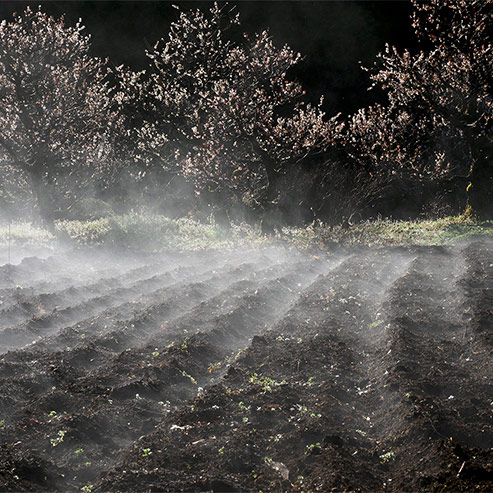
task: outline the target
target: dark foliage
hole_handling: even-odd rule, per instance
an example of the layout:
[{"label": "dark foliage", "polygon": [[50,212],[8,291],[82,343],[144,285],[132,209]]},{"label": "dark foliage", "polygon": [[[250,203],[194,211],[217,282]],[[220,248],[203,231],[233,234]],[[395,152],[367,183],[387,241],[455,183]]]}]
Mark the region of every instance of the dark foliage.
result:
[{"label": "dark foliage", "polygon": [[109,178],[117,162],[121,163],[121,156],[116,160],[116,134],[122,138],[121,115],[115,110],[108,81],[109,70],[106,61],[93,58],[88,55],[90,37],[82,34],[84,28],[79,21],[74,28],[66,26],[63,18],[55,19],[39,11],[34,12],[27,8],[23,14],[16,15],[11,22],[2,21],[0,29],[0,165],[11,168],[30,186],[38,205],[40,216],[48,226],[52,225],[56,207],[78,201],[86,188]]},{"label": "dark foliage", "polygon": [[322,150],[330,143],[335,126],[334,119],[327,121],[319,108],[303,101],[304,91],[300,84],[288,79],[287,72],[300,61],[301,55],[288,47],[276,48],[267,30],[252,37],[245,36],[244,43],[233,43],[228,33],[239,24],[239,18],[232,10],[216,5],[207,14],[199,10],[180,13],[177,21],[172,24],[168,40],[159,42],[148,55],[151,61],[150,71],[136,74],[120,66],[119,73],[123,89],[119,96],[123,110],[134,117],[135,138],[139,141],[139,158],[145,160],[148,166],[163,167],[170,172],[179,174],[195,183],[196,195],[213,193],[222,201],[255,209],[269,207],[279,201],[278,176],[288,165],[293,165]]},{"label": "dark foliage", "polygon": [[413,24],[416,34],[427,47],[416,54],[405,51],[401,53],[394,47],[387,46],[372,77],[374,84],[387,92],[389,102],[386,106],[376,105],[359,111],[349,119],[344,141],[349,157],[368,170],[370,181],[376,178],[392,184],[396,178],[414,181],[421,188],[431,181],[442,183],[442,190],[467,186],[469,210],[483,217],[492,217],[493,167],[491,162],[492,150],[492,87],[493,59],[491,43],[487,29],[492,9],[491,1],[450,0],[442,1],[414,2]]}]

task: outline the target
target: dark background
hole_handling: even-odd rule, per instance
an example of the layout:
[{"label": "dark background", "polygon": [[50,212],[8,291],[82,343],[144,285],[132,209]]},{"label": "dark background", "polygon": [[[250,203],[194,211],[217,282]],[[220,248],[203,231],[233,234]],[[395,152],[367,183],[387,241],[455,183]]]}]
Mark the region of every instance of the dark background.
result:
[{"label": "dark background", "polygon": [[[270,1],[232,1],[229,5],[235,5],[240,13],[241,30],[250,34],[269,28],[277,46],[287,44],[304,55],[304,60],[291,75],[303,83],[311,100],[315,102],[324,94],[325,100],[324,108],[329,116],[338,112],[347,114],[381,99],[382,95],[373,91],[368,93],[369,75],[360,69],[360,62],[366,66],[371,66],[377,53],[383,49],[386,42],[402,48],[414,48],[415,43],[410,20],[411,6],[409,1]],[[178,11],[172,7],[174,3],[184,10],[197,8],[208,9],[213,2],[105,1],[49,1],[45,2],[1,1],[0,6],[0,18],[10,20],[14,12],[21,12],[29,4],[34,10],[41,4],[43,10],[56,17],[65,14],[68,24],[75,24],[81,17],[87,32],[92,35],[92,53],[100,57],[108,57],[116,65],[124,63],[136,70],[144,68],[148,62],[144,50],[153,46],[157,40],[167,36],[170,23],[177,18]]]}]

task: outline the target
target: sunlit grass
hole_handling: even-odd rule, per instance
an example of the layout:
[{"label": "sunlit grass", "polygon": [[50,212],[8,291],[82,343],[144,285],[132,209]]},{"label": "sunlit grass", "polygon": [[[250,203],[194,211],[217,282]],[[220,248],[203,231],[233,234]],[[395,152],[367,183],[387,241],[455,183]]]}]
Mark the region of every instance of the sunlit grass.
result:
[{"label": "sunlit grass", "polygon": [[190,218],[172,219],[162,215],[133,213],[122,215],[116,215],[89,221],[59,221],[56,226],[60,238],[76,242],[82,245],[105,245],[126,246],[132,248],[139,248],[149,251],[157,251],[167,249],[182,249],[191,250],[209,248],[231,247],[240,244],[265,241],[260,235],[256,234],[254,229],[245,225],[232,227],[226,230],[214,224],[205,224]]},{"label": "sunlit grass", "polygon": [[[27,222],[15,222],[10,225],[10,244],[19,246],[36,245],[52,246],[58,241],[90,246],[104,245],[143,249],[147,251],[157,251],[169,249],[192,250],[210,248],[226,248],[241,245],[260,245],[280,243],[302,249],[327,248],[341,246],[368,246],[372,247],[422,245],[443,245],[478,235],[493,236],[493,222],[478,221],[464,215],[430,220],[396,221],[389,219],[370,220],[345,228],[341,226],[329,226],[317,221],[304,228],[283,228],[282,233],[272,237],[261,236],[258,227],[245,224],[235,225],[225,230],[214,223],[202,223],[190,218],[171,219],[163,215],[133,212],[125,215],[116,215],[88,221],[70,220],[56,222],[56,236],[44,229]],[[9,240],[8,225],[0,225],[0,245],[7,245]]]},{"label": "sunlit grass", "polygon": [[40,227],[36,226],[29,222],[21,221],[17,222],[13,222],[10,226],[10,230],[8,224],[0,224],[0,246],[6,246],[9,242],[13,246],[41,245],[46,246],[52,245],[55,241],[55,237],[47,230]]},{"label": "sunlit grass", "polygon": [[452,216],[437,219],[406,221],[397,221],[389,219],[370,220],[345,228],[341,226],[327,226],[320,222],[311,225],[305,228],[284,228],[283,233],[285,238],[300,248],[306,248],[332,246],[350,246],[354,245],[373,246],[443,245],[478,235],[484,235],[493,236],[493,221],[478,221],[467,216]]}]

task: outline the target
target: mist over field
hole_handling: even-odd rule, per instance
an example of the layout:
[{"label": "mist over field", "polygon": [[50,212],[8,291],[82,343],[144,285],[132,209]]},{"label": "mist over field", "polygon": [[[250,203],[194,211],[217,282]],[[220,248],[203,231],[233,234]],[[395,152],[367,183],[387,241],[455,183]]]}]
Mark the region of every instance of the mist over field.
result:
[{"label": "mist over field", "polygon": [[491,297],[493,241],[484,238],[441,247],[351,248],[317,253],[271,245],[156,253],[91,249],[45,251],[38,256],[18,256],[13,264],[0,265],[0,385],[5,389],[0,400],[2,441],[13,444],[1,454],[2,464],[12,467],[2,478],[4,490],[38,489],[112,491],[170,488],[181,490],[244,490],[253,487],[309,490],[324,487],[400,490],[411,482],[416,490],[442,484],[444,470],[453,472],[448,480],[456,490],[468,489],[471,483],[487,491],[491,437],[489,412],[491,389]]},{"label": "mist over field", "polygon": [[409,2],[79,2],[0,3],[0,491],[112,492],[163,491],[492,491],[493,198],[491,77],[493,62],[489,24],[492,2],[479,0],[413,0]]}]

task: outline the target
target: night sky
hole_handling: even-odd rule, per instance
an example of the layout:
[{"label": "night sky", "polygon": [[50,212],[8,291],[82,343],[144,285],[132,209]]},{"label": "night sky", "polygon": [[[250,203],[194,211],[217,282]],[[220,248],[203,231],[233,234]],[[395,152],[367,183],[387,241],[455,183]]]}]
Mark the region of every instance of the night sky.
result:
[{"label": "night sky", "polygon": [[[369,84],[368,75],[360,69],[360,62],[367,66],[372,64],[377,53],[383,49],[385,41],[403,48],[414,48],[415,44],[410,21],[411,5],[406,1],[329,1],[325,2],[307,1],[251,1],[233,2],[228,5],[235,5],[240,14],[242,32],[253,33],[269,28],[275,42],[279,46],[286,43],[304,55],[305,59],[291,75],[303,83],[311,99],[316,102],[322,94],[325,98],[325,109],[329,115],[339,112],[350,113],[379,99],[379,94],[365,90]],[[115,65],[124,63],[137,70],[146,67],[145,49],[153,45],[160,38],[167,38],[169,24],[177,17],[178,11],[171,6],[177,5],[184,10],[195,8],[207,9],[213,2],[94,1],[24,2],[1,1],[0,6],[0,18],[10,20],[14,11],[20,12],[28,5],[35,9],[40,3],[43,10],[57,17],[65,13],[68,23],[73,24],[81,17],[88,33],[92,34],[92,48],[94,56],[109,57]]]}]

